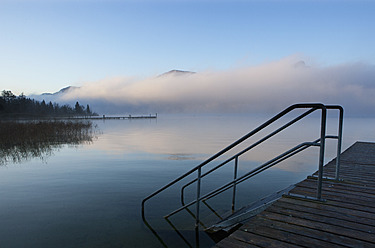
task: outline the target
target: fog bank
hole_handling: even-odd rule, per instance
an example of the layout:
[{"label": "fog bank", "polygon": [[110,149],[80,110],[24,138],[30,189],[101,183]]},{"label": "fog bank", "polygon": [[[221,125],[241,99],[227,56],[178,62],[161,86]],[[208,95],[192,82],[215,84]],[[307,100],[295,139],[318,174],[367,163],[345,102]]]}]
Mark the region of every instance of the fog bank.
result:
[{"label": "fog bank", "polygon": [[140,80],[133,78],[125,77],[109,78],[94,82],[87,82],[79,88],[73,89],[61,96],[60,101],[73,101],[78,100],[92,104],[98,112],[125,113],[186,113],[206,113],[277,112],[294,103],[301,102],[322,102],[326,104],[342,104],[348,114],[364,116],[374,115],[375,101],[375,66],[364,63],[350,63],[331,66],[322,66],[306,65],[294,56],[280,60],[260,65],[233,69],[224,71],[206,71],[194,73],[173,72]]}]

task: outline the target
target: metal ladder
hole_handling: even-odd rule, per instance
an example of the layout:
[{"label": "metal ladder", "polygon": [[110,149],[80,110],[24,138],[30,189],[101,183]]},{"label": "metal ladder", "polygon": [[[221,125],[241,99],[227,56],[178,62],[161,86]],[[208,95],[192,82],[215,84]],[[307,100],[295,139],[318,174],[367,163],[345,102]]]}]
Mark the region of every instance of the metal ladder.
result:
[{"label": "metal ladder", "polygon": [[[198,229],[200,222],[200,203],[218,195],[225,191],[233,188],[232,203],[232,210],[234,212],[236,195],[236,185],[237,185],[289,158],[312,146],[319,147],[319,164],[316,196],[314,200],[322,200],[322,190],[323,170],[325,151],[325,147],[326,139],[337,139],[337,148],[336,169],[335,180],[339,180],[340,164],[340,157],[342,140],[343,118],[343,108],[338,105],[325,105],[321,103],[298,103],[290,106],[247,134],[230,145],[212,156],[195,167],[158,190],[148,196],[142,200],[142,215],[143,221],[147,223],[145,216],[145,203],[149,200],[182,180],[193,173],[197,173],[197,177],[181,187],[181,202],[182,206],[165,216],[166,219],[171,216],[195,204],[195,228]],[[321,110],[320,125],[320,137],[313,141],[309,142],[304,142],[292,148],[239,177],[237,177],[237,173],[239,157],[270,138],[286,129],[288,127],[308,116],[317,110]],[[305,109],[307,110],[280,127],[224,161],[208,171],[202,174],[202,168],[207,165],[216,160],[221,156],[227,153],[262,130],[289,113],[297,109]],[[208,193],[201,195],[201,180],[206,176],[232,161],[234,161],[234,165],[233,180]],[[326,135],[327,110],[339,110],[337,135]],[[185,203],[184,196],[185,188],[194,183],[197,185],[196,192],[196,199],[188,203]]]}]

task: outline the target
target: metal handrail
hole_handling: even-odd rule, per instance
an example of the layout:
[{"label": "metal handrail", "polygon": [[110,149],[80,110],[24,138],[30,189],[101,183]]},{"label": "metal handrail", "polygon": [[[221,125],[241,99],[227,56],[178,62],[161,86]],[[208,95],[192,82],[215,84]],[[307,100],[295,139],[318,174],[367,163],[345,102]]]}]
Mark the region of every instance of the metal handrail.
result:
[{"label": "metal handrail", "polygon": [[[243,154],[254,148],[270,138],[280,132],[293,124],[308,115],[315,111],[317,109],[310,109],[289,122],[273,132],[261,139],[244,149],[226,160],[213,168],[202,175],[201,178],[202,178],[213,172],[218,169],[232,161],[236,159]],[[183,206],[184,204],[184,189],[188,186],[197,181],[197,179],[193,179],[182,187],[181,190],[181,202]]]},{"label": "metal handrail", "polygon": [[[227,164],[235,159],[235,166],[234,179],[236,179],[238,159],[238,157],[247,152],[251,149],[259,145],[270,138],[279,133],[296,122],[302,119],[316,110],[317,109],[311,109],[300,115],[278,129],[266,136],[244,149],[226,160],[200,176],[202,178],[210,174],[216,170]],[[339,144],[338,147],[341,147],[342,125],[343,114],[343,110],[341,106],[332,105],[330,106],[326,106],[327,109],[336,109],[336,108],[340,110],[339,125],[338,136],[329,135],[325,136],[327,138],[338,139]],[[184,195],[185,188],[197,181],[197,179],[193,179],[181,187],[181,204],[185,206]],[[339,181],[339,171],[340,170],[336,169],[336,174],[335,179]],[[339,160],[341,149],[337,154],[338,158],[336,163],[339,163],[340,159]],[[337,165],[336,168],[340,168]],[[233,203],[232,208],[233,210]],[[232,197],[235,198],[235,196]]]},{"label": "metal handrail", "polygon": [[[343,114],[343,107],[336,105],[324,105],[320,103],[302,103],[292,105],[279,113],[269,120],[238,140],[214,155],[189,171],[143,199],[142,204],[142,217],[145,222],[145,202],[186,177],[196,171],[198,172],[197,179],[194,180],[183,186],[181,199],[184,204],[183,195],[183,191],[185,187],[197,181],[197,196],[195,200],[185,205],[166,216],[166,218],[196,203],[196,227],[199,225],[199,202],[210,198],[252,177],[252,173],[259,173],[313,145],[320,147],[319,160],[319,171],[318,176],[317,199],[321,199],[321,191],[325,146],[325,138],[334,138],[338,139],[337,146],[336,175],[336,179],[339,179],[340,158],[342,138]],[[321,127],[320,138],[314,142],[305,142],[271,160],[252,171],[236,179],[236,168],[235,173],[234,180],[219,188],[201,197],[200,194],[200,186],[202,178],[222,166],[235,159],[237,168],[238,157],[286,128],[310,114],[318,109],[322,109],[321,122]],[[228,159],[224,162],[202,175],[202,167],[219,157],[249,138],[274,122],[295,109],[299,109],[301,108],[311,108],[309,110],[294,119],[240,152]],[[338,134],[337,136],[326,136],[326,119],[327,109],[335,109],[340,110]],[[235,192],[233,195],[233,201],[234,203]]]}]

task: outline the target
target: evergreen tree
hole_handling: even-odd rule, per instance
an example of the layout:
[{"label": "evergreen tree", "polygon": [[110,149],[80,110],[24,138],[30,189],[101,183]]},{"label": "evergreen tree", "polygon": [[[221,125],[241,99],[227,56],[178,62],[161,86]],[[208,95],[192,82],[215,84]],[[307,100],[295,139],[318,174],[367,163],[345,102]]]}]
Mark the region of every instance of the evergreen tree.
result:
[{"label": "evergreen tree", "polygon": [[86,111],[87,115],[91,116],[92,114],[92,113],[88,104],[87,103]]},{"label": "evergreen tree", "polygon": [[84,107],[80,105],[78,101],[77,101],[75,105],[75,114],[78,115],[82,115],[83,113]]}]

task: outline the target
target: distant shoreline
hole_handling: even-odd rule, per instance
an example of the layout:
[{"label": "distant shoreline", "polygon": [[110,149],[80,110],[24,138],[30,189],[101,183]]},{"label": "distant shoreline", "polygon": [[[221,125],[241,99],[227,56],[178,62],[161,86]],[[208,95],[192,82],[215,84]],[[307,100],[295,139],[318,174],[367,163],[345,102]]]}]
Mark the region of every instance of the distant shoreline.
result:
[{"label": "distant shoreline", "polygon": [[10,115],[6,115],[0,116],[1,120],[101,120],[120,119],[124,119],[122,120],[129,119],[155,119],[157,118],[157,114],[153,115],[139,115],[117,116],[105,116],[107,115],[99,116],[98,115],[92,116],[45,116],[21,115],[14,114]]}]

